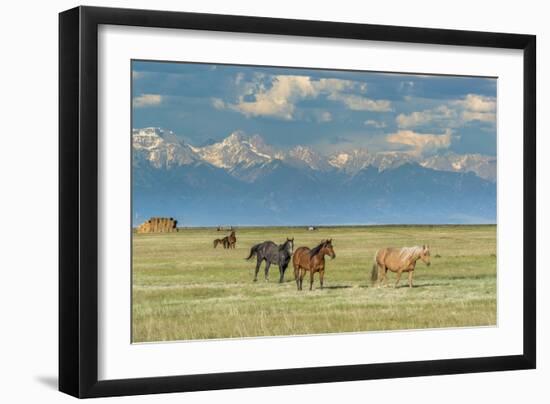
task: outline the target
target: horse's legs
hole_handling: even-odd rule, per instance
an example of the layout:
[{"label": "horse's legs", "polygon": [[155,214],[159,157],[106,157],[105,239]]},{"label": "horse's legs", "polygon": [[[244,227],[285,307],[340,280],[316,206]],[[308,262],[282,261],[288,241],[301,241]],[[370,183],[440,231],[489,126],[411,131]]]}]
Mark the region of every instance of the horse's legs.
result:
[{"label": "horse's legs", "polygon": [[413,272],[415,272],[411,270],[408,275],[409,287],[412,288],[413,286]]},{"label": "horse's legs", "polygon": [[300,277],[299,275],[300,285],[299,290],[302,290],[303,283],[303,279],[305,275],[306,271],[304,268],[300,268]]},{"label": "horse's legs", "polygon": [[323,289],[324,272],[324,270],[323,270],[319,272],[320,284],[320,288]]},{"label": "horse's legs", "polygon": [[398,271],[397,274],[396,282],[394,286],[396,289],[398,285],[399,284],[402,272],[403,271]]},{"label": "horse's legs", "polygon": [[257,262],[255,270],[254,278],[254,282],[258,281],[257,280],[257,277],[262,260],[258,255],[257,257]]},{"label": "horse's legs", "polygon": [[265,274],[265,281],[268,281],[268,274],[271,263],[268,259],[266,259]]},{"label": "horse's legs", "polygon": [[310,270],[310,285],[309,289],[311,292],[312,288],[314,279],[314,271],[312,270]]},{"label": "horse's legs", "polygon": [[283,265],[284,264],[279,264],[279,268],[280,276],[279,283],[283,283],[284,272]]}]

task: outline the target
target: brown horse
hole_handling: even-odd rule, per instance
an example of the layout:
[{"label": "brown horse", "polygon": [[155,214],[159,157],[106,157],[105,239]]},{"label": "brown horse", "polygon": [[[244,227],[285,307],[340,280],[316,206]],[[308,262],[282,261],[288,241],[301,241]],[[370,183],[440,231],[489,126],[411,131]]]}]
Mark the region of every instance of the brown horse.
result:
[{"label": "brown horse", "polygon": [[310,250],[308,247],[299,247],[295,252],[293,256],[293,262],[295,278],[298,290],[302,290],[303,279],[306,272],[310,271],[310,285],[309,290],[312,290],[313,281],[315,272],[319,272],[320,286],[321,290],[323,288],[323,284],[325,267],[325,255],[329,255],[333,260],[336,256],[332,244],[332,239],[324,240],[316,247]]},{"label": "brown horse", "polygon": [[226,237],[228,240],[228,248],[236,248],[236,244],[237,240],[235,233],[235,231],[231,231],[230,235],[227,237]]},{"label": "brown horse", "polygon": [[213,242],[213,247],[216,248],[218,244],[222,244],[224,249],[226,249],[230,246],[229,245],[228,237],[226,237],[219,239],[215,239]]},{"label": "brown horse", "polygon": [[430,265],[430,249],[428,245],[419,246],[398,248],[385,248],[378,250],[375,256],[375,261],[372,268],[371,279],[374,285],[379,278],[378,287],[384,280],[387,287],[387,281],[386,277],[388,269],[396,273],[397,277],[394,287],[398,286],[402,272],[408,272],[409,287],[413,288],[413,275],[417,261],[420,259],[428,266]]}]

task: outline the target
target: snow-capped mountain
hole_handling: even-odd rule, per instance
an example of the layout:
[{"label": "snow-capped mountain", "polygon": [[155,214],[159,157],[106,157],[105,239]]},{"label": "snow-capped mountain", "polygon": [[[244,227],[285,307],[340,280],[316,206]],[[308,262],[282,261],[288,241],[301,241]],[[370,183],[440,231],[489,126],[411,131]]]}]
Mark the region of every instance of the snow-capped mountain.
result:
[{"label": "snow-capped mountain", "polygon": [[142,129],[134,129],[132,135],[132,139],[134,158],[134,163],[145,162],[149,162],[154,168],[167,168],[195,163],[201,159],[193,150],[190,146],[186,144],[171,131],[166,131],[160,128],[144,128]]},{"label": "snow-capped mountain", "polygon": [[328,162],[331,166],[345,171],[351,174],[355,173],[371,165],[373,161],[373,157],[366,148],[359,148],[348,151],[341,151],[333,154],[328,157]]},{"label": "snow-capped mountain", "polygon": [[424,167],[442,171],[465,172],[473,172],[480,177],[492,181],[496,181],[497,169],[497,162],[496,157],[474,154],[460,155],[452,153],[442,155],[438,155],[427,158],[420,162],[420,165]]},{"label": "snow-capped mountain", "polygon": [[323,171],[328,169],[330,166],[325,156],[322,156],[309,147],[298,145],[291,149],[288,153],[283,159],[290,164],[296,166],[303,166],[308,167],[314,170],[319,170]]},{"label": "snow-capped mountain", "polygon": [[247,138],[240,132],[234,132],[222,141],[208,146],[200,147],[192,147],[192,150],[205,161],[219,168],[231,169],[237,166],[244,167],[249,167],[258,164],[262,164],[273,160],[273,156],[264,152],[267,151],[267,147],[260,138]]},{"label": "snow-capped mountain", "polygon": [[371,166],[377,168],[379,172],[396,168],[404,164],[418,162],[416,156],[410,153],[397,151],[371,153],[366,149],[359,148],[346,151],[342,151],[329,156],[329,162],[332,166],[345,171],[347,173],[353,175],[366,168]]},{"label": "snow-capped mountain", "polygon": [[137,161],[147,160],[154,168],[166,168],[203,162],[225,170],[235,177],[250,182],[271,170],[273,163],[280,161],[293,167],[306,168],[316,171],[340,171],[348,175],[354,175],[369,167],[375,167],[380,172],[390,169],[394,169],[408,163],[416,163],[424,167],[439,171],[462,172],[460,173],[472,172],[479,177],[491,181],[496,181],[496,157],[477,154],[468,154],[462,155],[450,153],[427,157],[420,157],[415,154],[399,151],[380,152],[374,153],[365,148],[359,148],[341,151],[327,156],[322,155],[309,147],[299,145],[285,152],[267,144],[261,136],[257,135],[249,137],[239,131],[234,132],[221,141],[198,147],[186,144],[172,132],[157,128],[133,129],[134,156]]},{"label": "snow-capped mountain", "polygon": [[356,149],[325,156],[308,147],[297,146],[286,152],[267,144],[260,136],[247,137],[242,132],[235,132],[223,140],[196,147],[186,143],[173,133],[159,128],[145,128],[133,130],[133,220],[137,223],[150,216],[170,216],[187,225],[215,225],[222,223],[257,225],[349,224],[370,223],[494,223],[496,219],[496,183],[483,178],[494,178],[495,159],[487,156],[446,154],[420,160],[415,155],[403,152],[372,153],[365,149]]}]

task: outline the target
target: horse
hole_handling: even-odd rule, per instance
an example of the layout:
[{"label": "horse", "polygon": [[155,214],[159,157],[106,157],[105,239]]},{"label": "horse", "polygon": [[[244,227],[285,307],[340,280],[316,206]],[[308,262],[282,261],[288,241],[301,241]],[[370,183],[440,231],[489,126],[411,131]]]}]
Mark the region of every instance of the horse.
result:
[{"label": "horse", "polygon": [[222,244],[224,249],[226,249],[230,246],[229,245],[228,237],[226,237],[219,239],[215,239],[213,242],[213,247],[216,248],[218,244]]},{"label": "horse", "polygon": [[279,279],[279,283],[283,283],[284,274],[287,268],[294,249],[294,238],[287,238],[283,244],[277,245],[271,241],[267,241],[255,245],[251,248],[250,253],[246,260],[250,260],[254,256],[256,256],[257,260],[254,277],[254,282],[256,282],[260,266],[263,260],[266,260],[265,273],[265,280],[268,281],[268,276],[270,265],[275,264],[279,266],[279,271],[280,275]]},{"label": "horse", "polygon": [[371,275],[371,280],[374,285],[379,278],[378,287],[384,281],[387,286],[386,274],[388,270],[397,273],[397,278],[394,287],[398,286],[402,272],[408,272],[408,279],[409,287],[413,288],[413,275],[417,261],[420,259],[428,266],[430,266],[430,247],[427,245],[418,246],[398,248],[383,248],[377,251],[375,255]]},{"label": "horse", "polygon": [[315,272],[319,272],[320,288],[323,289],[323,285],[325,266],[325,255],[329,255],[333,260],[336,256],[332,244],[332,239],[323,240],[319,245],[312,249],[305,247],[299,247],[295,252],[293,258],[294,273],[298,291],[302,289],[302,285],[305,274],[308,270],[310,273],[310,285],[309,289],[311,292],[315,273]]},{"label": "horse", "polygon": [[229,245],[228,244],[228,248],[236,248],[236,244],[237,240],[234,229],[233,229],[228,237],[227,237]]}]

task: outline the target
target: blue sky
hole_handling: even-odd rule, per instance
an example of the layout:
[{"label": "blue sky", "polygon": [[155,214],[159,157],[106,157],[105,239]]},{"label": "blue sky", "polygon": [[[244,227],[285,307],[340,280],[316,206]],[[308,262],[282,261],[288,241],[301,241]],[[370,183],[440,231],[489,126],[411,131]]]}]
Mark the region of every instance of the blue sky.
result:
[{"label": "blue sky", "polygon": [[324,153],[361,147],[366,147],[373,151],[404,150],[420,154],[432,154],[450,152],[496,155],[496,78],[482,78],[415,75],[230,65],[132,61],[133,128],[153,126],[171,130],[193,145],[198,146],[220,140],[238,129],[249,135],[259,134],[270,144],[285,149],[300,144],[310,146]]}]

